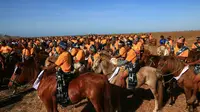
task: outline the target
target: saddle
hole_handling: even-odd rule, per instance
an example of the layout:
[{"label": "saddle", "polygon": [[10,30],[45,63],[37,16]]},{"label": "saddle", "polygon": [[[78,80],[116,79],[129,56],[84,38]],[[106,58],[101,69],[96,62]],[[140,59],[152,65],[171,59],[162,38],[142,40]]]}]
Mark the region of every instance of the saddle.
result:
[{"label": "saddle", "polygon": [[70,81],[76,77],[75,74],[68,72],[70,73],[66,73],[64,72],[60,69],[56,72],[57,88],[56,96],[57,98],[57,102],[63,106],[64,107],[65,107],[70,104],[71,104],[71,103],[68,93],[68,85]]}]

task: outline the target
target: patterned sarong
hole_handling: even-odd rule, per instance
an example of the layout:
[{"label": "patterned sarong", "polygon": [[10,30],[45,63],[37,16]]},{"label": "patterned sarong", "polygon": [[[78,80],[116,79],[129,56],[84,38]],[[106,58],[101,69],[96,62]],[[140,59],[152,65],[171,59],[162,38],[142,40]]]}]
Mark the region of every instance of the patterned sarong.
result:
[{"label": "patterned sarong", "polygon": [[137,60],[133,65],[131,62],[126,65],[126,69],[128,69],[128,89],[134,89],[136,87],[137,83],[137,78],[136,73],[138,72],[139,68],[139,62],[138,61],[140,60]]}]

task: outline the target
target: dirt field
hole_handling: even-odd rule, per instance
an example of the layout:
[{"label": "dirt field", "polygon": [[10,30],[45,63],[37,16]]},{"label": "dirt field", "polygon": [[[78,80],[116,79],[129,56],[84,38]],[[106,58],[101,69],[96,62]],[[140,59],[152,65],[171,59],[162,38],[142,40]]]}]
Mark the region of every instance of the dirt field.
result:
[{"label": "dirt field", "polygon": [[[45,107],[37,96],[37,95],[36,91],[32,91],[34,92],[29,93],[22,97],[22,96],[18,99],[14,99],[18,102],[16,102],[12,104],[6,104],[3,106],[0,101],[0,112],[46,112]],[[146,86],[144,86],[142,87],[146,89],[141,89],[140,91],[135,94],[138,94],[129,100],[126,100],[122,102],[122,106],[128,110],[124,112],[134,112],[132,111],[141,112],[152,112],[152,111],[154,107],[154,100],[152,97],[152,95]],[[200,31],[185,31],[183,32],[164,32],[152,33],[153,37],[156,37],[154,38],[159,39],[160,35],[168,36],[172,36],[175,41],[179,36],[183,36],[186,38],[187,44],[190,48],[192,44],[196,39],[195,36],[200,36]],[[177,99],[174,105],[173,106],[169,106],[168,104],[165,105],[163,109],[163,112],[184,112],[186,111],[185,108],[186,107],[185,98],[184,94],[180,94]],[[86,99],[79,104],[77,104],[73,106],[69,106],[66,108],[64,108],[70,112],[92,112],[92,108],[91,105],[88,106]],[[8,90],[0,90],[0,99],[1,99],[9,93]],[[149,46],[151,47],[151,51],[154,52],[156,47],[153,47]],[[63,111],[62,112],[64,111],[59,105],[59,111]],[[200,111],[200,107],[197,107],[196,111]],[[127,109],[129,108],[131,108],[131,109]]]}]

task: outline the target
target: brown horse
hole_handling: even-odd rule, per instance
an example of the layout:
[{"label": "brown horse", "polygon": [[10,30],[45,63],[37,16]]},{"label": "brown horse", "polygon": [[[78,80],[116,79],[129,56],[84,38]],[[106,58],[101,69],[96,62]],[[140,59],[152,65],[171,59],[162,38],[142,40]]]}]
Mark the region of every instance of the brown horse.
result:
[{"label": "brown horse", "polygon": [[[154,96],[155,100],[155,105],[154,112],[160,111],[162,107],[163,93],[163,89],[162,76],[155,68],[146,66],[147,67],[143,67],[138,71],[137,76],[137,78],[138,82],[136,88],[139,88],[144,84],[148,85]],[[100,58],[98,58],[95,60],[93,65],[92,68],[95,73],[102,73],[108,77],[111,83],[121,87],[126,87],[126,85],[125,81],[123,81],[127,76],[124,75],[125,71],[126,70],[120,69],[118,73],[115,74],[114,79],[113,81],[112,79],[113,75],[116,71],[117,69],[110,60],[109,56],[106,55],[101,53],[100,56]],[[127,80],[126,81],[127,83]]]},{"label": "brown horse", "polygon": [[[37,78],[37,74],[39,73],[40,66],[39,68],[38,60],[37,62],[36,59],[32,58],[28,60],[23,61],[25,62],[20,62],[15,65],[15,69],[11,78],[10,77],[10,82],[8,83],[8,87],[10,88],[14,86],[15,91],[16,90],[18,86],[23,85],[28,83],[33,84],[34,80]],[[22,75],[24,74],[29,74],[27,75]],[[33,69],[34,68],[36,69]]]},{"label": "brown horse", "polygon": [[179,86],[184,89],[185,94],[187,103],[189,107],[189,111],[193,111],[193,104],[195,100],[197,91],[198,88],[195,88],[195,86],[193,82],[193,81],[195,77],[195,75],[192,69],[190,68],[187,69],[187,67],[184,68],[184,62],[181,61],[174,57],[170,56],[171,57],[165,57],[160,60],[158,66],[159,64],[158,69],[160,69],[161,70],[163,74],[171,72],[170,73],[177,79],[178,83]]},{"label": "brown horse", "polygon": [[10,54],[9,59],[6,59],[9,61],[6,61],[5,57],[3,57],[0,53],[0,66],[1,64],[0,73],[0,84],[3,85],[7,85],[9,81],[9,77],[10,78],[15,67],[15,64],[21,60],[19,56],[15,53],[11,53],[13,54]]},{"label": "brown horse", "polygon": [[[177,96],[175,95],[176,91],[176,88],[177,84],[176,80],[173,79],[173,76],[167,73],[168,74],[163,74],[163,78],[165,83],[164,86],[165,84],[165,89],[163,90],[167,90],[166,92],[168,93],[170,98],[169,105],[173,105],[175,102]],[[153,56],[149,50],[145,49],[143,54],[142,54],[141,58],[139,62],[140,62],[140,65],[141,67],[146,66],[150,66],[156,68],[158,67],[158,64],[161,58],[163,57],[155,55],[154,54]]]},{"label": "brown horse", "polygon": [[[92,73],[84,73],[86,74],[81,74],[81,75],[74,79],[69,83],[68,90],[69,97],[72,103],[76,103],[82,100],[82,99],[87,98],[93,105],[96,111],[97,112],[108,112],[112,111],[111,103],[110,98],[110,85],[106,77],[103,75]],[[43,102],[48,112],[57,112],[56,90],[57,83],[55,70],[51,70],[53,71],[45,71],[41,79],[39,86],[37,90],[38,91],[38,95]],[[33,61],[33,63],[29,65],[29,67],[24,66],[26,62],[17,64],[16,66],[18,69],[14,72],[12,78],[11,76],[11,81],[8,86],[13,86],[14,82],[22,84],[24,83],[24,84],[36,79],[39,70],[37,61]],[[24,69],[27,69],[28,67],[29,71]],[[31,71],[35,71],[36,72],[31,72]]]},{"label": "brown horse", "polygon": [[200,51],[197,50],[199,49],[193,49],[189,51],[188,58],[186,60],[187,63],[193,62],[199,59],[200,55]]}]

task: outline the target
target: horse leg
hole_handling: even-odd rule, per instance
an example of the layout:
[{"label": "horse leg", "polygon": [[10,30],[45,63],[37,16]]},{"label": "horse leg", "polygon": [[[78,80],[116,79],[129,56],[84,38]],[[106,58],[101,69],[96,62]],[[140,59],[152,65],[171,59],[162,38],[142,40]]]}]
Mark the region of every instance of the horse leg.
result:
[{"label": "horse leg", "polygon": [[158,91],[157,93],[156,88],[152,87],[150,89],[154,96],[155,102],[155,107],[153,111],[153,112],[157,112],[158,110]]},{"label": "horse leg", "polygon": [[143,74],[139,73],[137,75],[137,82],[138,80],[136,88],[140,88],[145,82],[145,79]]},{"label": "horse leg", "polygon": [[53,108],[53,112],[58,112],[57,106],[56,97],[54,94],[52,97]]},{"label": "horse leg", "polygon": [[100,98],[94,98],[90,99],[90,100],[96,111],[97,112],[103,112],[101,105],[100,99],[102,98],[98,99]]},{"label": "horse leg", "polygon": [[187,100],[188,105],[189,104],[193,104],[197,98],[196,99],[196,95],[198,88],[198,83],[194,83],[193,93],[190,99]]},{"label": "horse leg", "polygon": [[174,81],[172,81],[174,80],[170,81],[169,85],[169,89],[170,101],[169,105],[173,105],[175,103],[175,99],[173,95],[174,85]]},{"label": "horse leg", "polygon": [[43,102],[47,111],[48,112],[53,112],[54,111],[53,107],[53,103],[52,99],[47,97],[45,98],[40,97],[40,98]]},{"label": "horse leg", "polygon": [[[187,103],[186,109],[188,108],[189,112],[193,112],[193,106],[191,104],[189,104],[187,102],[189,98],[191,98],[191,92],[192,92],[191,89],[188,89],[188,88],[184,87],[185,96],[186,96],[186,103]],[[189,108],[188,107],[189,107]]]}]

